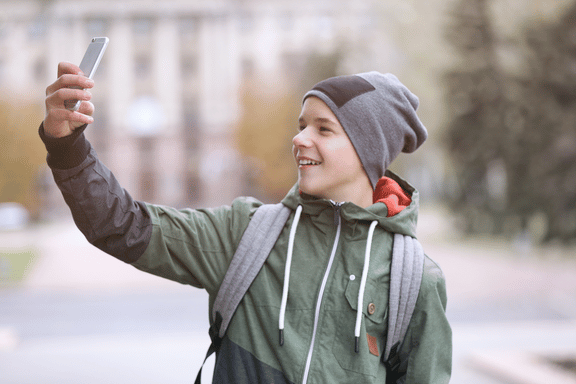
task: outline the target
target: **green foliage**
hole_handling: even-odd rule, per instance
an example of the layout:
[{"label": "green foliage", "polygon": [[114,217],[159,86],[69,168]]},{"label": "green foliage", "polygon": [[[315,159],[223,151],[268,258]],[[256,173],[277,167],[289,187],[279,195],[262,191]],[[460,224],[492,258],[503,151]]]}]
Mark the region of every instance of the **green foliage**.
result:
[{"label": "green foliage", "polygon": [[17,283],[21,281],[28,271],[35,259],[36,253],[32,250],[22,250],[10,252],[0,251],[0,286],[10,284]]},{"label": "green foliage", "polygon": [[39,208],[39,200],[36,189],[36,185],[41,167],[45,162],[45,150],[37,132],[39,124],[42,119],[42,110],[40,106],[32,103],[14,102],[10,103],[0,101],[0,202],[17,202],[22,204],[34,214]]}]

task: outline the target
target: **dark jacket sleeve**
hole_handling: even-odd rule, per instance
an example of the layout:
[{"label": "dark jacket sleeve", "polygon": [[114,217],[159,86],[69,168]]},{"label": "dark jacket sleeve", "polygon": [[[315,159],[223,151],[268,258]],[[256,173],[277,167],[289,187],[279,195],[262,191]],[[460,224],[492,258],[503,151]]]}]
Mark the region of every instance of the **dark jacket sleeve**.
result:
[{"label": "dark jacket sleeve", "polygon": [[85,125],[78,129],[71,135],[63,138],[51,138],[46,136],[42,124],[38,132],[48,151],[47,162],[51,169],[56,183],[71,211],[75,223],[90,243],[107,253],[129,263],[136,261],[146,251],[152,232],[152,222],[145,204],[134,200],[120,185],[112,173],[100,161],[84,134]]}]

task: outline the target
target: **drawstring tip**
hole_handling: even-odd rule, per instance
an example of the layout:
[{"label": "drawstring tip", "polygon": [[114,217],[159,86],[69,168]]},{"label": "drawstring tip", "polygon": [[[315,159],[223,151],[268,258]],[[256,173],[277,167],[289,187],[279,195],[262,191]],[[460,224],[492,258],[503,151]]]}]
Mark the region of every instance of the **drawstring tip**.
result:
[{"label": "drawstring tip", "polygon": [[279,342],[280,346],[283,346],[284,342],[284,334],[283,329],[279,329]]},{"label": "drawstring tip", "polygon": [[358,353],[359,353],[359,337],[355,337],[355,352]]}]

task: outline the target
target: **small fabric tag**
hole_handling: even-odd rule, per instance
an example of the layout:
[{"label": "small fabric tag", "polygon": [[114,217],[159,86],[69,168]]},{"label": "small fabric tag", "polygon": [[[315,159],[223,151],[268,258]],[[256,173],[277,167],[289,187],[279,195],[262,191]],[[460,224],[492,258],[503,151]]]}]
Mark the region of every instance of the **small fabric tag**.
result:
[{"label": "small fabric tag", "polygon": [[377,338],[367,333],[367,339],[370,353],[378,357],[379,357],[379,353],[377,341]]}]

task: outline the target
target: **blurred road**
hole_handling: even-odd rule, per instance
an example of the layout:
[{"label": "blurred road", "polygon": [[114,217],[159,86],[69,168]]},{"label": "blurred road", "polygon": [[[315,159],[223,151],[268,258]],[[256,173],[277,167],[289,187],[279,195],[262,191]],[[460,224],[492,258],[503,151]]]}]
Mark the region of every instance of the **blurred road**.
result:
[{"label": "blurred road", "polygon": [[[203,291],[173,283],[143,273],[102,253],[88,244],[70,222],[23,231],[0,233],[0,250],[34,247],[40,250],[40,257],[31,266],[24,282],[16,286],[0,288],[0,384],[70,383],[94,384],[109,383],[189,383],[193,381],[208,346],[207,296]],[[557,368],[545,358],[576,357],[576,261],[574,249],[549,248],[541,249],[522,243],[507,244],[486,239],[473,241],[457,239],[445,212],[435,209],[423,209],[419,225],[420,239],[427,253],[443,267],[448,283],[448,314],[454,330],[454,368],[452,384],[556,383],[576,383],[576,378]],[[209,383],[210,370],[208,365],[203,378]]]}]

